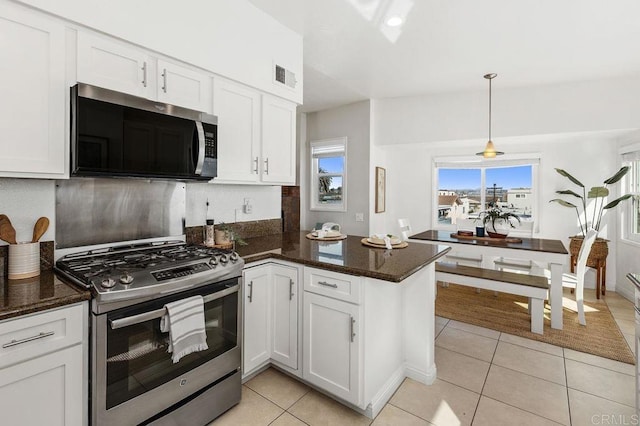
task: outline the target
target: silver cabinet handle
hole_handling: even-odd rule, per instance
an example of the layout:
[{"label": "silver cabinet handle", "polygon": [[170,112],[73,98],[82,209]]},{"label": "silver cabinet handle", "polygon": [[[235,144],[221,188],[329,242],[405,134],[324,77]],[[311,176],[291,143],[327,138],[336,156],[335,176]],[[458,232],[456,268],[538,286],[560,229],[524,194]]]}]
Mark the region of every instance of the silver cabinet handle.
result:
[{"label": "silver cabinet handle", "polygon": [[325,286],[334,288],[338,288],[338,285],[334,283],[329,283],[325,281],[319,281],[318,284]]},{"label": "silver cabinet handle", "polygon": [[145,88],[147,87],[147,63],[148,62],[144,61],[142,69],[143,71],[143,78],[142,83]]},{"label": "silver cabinet handle", "polygon": [[256,156],[254,161],[255,163],[255,167],[253,171],[256,174],[258,174],[258,166],[259,160],[257,156]]},{"label": "silver cabinet handle", "polygon": [[163,71],[162,75],[163,79],[163,85],[162,90],[165,92],[163,93],[167,93],[167,75],[166,68],[164,68]]},{"label": "silver cabinet handle", "polygon": [[293,290],[294,281],[291,278],[290,281],[290,296],[289,298],[291,301],[294,295]]},{"label": "silver cabinet handle", "polygon": [[267,158],[264,160],[265,164],[265,172],[264,172],[267,176],[269,173],[269,159]]},{"label": "silver cabinet handle", "polygon": [[55,334],[54,330],[49,332],[41,332],[37,335],[17,340],[12,340],[8,343],[2,345],[2,348],[6,348],[18,345],[32,341],[40,339],[54,335]]},{"label": "silver cabinet handle", "polygon": [[249,303],[252,303],[252,297],[253,287],[253,283],[251,280],[248,285],[249,287],[249,293],[248,300],[249,298]]},{"label": "silver cabinet handle", "polygon": [[351,321],[350,329],[351,331],[351,337],[350,341],[353,342],[356,335],[354,330],[355,320],[352,316],[350,317]]}]

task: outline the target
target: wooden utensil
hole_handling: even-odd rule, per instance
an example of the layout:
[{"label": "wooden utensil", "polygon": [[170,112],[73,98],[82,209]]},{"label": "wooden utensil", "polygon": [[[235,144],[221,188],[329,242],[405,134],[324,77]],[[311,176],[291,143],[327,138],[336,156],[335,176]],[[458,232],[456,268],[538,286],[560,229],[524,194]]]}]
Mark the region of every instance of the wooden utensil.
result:
[{"label": "wooden utensil", "polygon": [[33,234],[32,243],[38,242],[39,240],[47,230],[49,226],[50,223],[48,218],[46,217],[40,217],[37,221],[34,227]]},{"label": "wooden utensil", "polygon": [[9,219],[6,215],[2,214],[0,217],[0,239],[10,244],[17,244],[16,239],[16,232]]}]

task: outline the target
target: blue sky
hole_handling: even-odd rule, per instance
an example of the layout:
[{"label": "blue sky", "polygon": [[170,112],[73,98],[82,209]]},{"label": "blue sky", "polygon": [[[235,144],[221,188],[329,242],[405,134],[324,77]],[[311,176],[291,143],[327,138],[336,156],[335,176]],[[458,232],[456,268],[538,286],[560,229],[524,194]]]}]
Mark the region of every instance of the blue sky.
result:
[{"label": "blue sky", "polygon": [[[511,167],[499,168],[486,168],[486,187],[492,187],[494,183],[499,187],[506,189],[515,188],[531,188],[531,178],[532,174],[530,165]],[[439,189],[449,189],[453,190],[460,189],[476,189],[480,187],[481,172],[480,169],[440,169],[439,174]]]}]

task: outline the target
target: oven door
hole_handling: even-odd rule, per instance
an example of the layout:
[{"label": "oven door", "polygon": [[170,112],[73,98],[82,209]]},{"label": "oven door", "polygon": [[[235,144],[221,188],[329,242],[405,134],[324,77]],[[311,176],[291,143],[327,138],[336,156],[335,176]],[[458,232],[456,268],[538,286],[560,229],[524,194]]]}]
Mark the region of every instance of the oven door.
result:
[{"label": "oven door", "polygon": [[[156,415],[197,392],[238,371],[240,367],[240,333],[239,310],[239,278],[209,285],[92,317],[92,414],[93,424],[136,424]],[[164,304],[195,295],[202,295],[205,301],[204,310],[208,349],[187,355],[174,364],[168,351],[168,333],[160,332],[160,320],[165,311]]]}]

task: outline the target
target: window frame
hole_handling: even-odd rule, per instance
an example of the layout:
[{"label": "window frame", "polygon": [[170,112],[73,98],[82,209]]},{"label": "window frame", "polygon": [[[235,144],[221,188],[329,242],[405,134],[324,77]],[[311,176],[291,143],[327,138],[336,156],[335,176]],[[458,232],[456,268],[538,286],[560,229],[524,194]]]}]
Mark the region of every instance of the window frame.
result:
[{"label": "window frame", "polygon": [[532,176],[531,191],[533,199],[531,216],[534,224],[533,233],[540,233],[541,211],[540,205],[541,199],[541,193],[540,180],[542,156],[540,153],[524,153],[522,154],[507,154],[497,159],[487,159],[474,156],[452,156],[434,157],[432,163],[432,178],[433,182],[432,191],[432,228],[438,230],[456,231],[456,225],[439,223],[437,210],[439,189],[439,169],[444,168],[453,169],[451,168],[481,169],[481,177],[480,181],[481,191],[481,205],[485,205],[487,188],[486,181],[486,169],[500,167],[511,167],[528,165],[532,165]]},{"label": "window frame", "polygon": [[[347,212],[347,168],[348,152],[347,137],[334,138],[318,140],[314,140],[310,142],[309,156],[310,164],[310,195],[310,211],[322,211],[343,212]],[[343,146],[344,165],[342,173],[332,173],[320,174],[318,166],[320,156],[314,156],[314,148],[327,147],[332,147]],[[331,177],[338,176],[342,176],[342,202],[338,204],[325,205],[318,203],[319,191],[318,180],[324,176]]]},{"label": "window frame", "polygon": [[633,188],[633,181],[638,179],[638,175],[640,175],[640,144],[633,144],[621,148],[619,152],[622,166],[630,164],[631,168],[628,173],[624,176],[621,187],[622,195],[627,194],[631,194],[635,195],[630,202],[625,202],[620,214],[621,222],[621,228],[620,233],[623,240],[636,245],[640,245],[640,232],[634,232],[634,222],[633,218],[640,206],[640,184],[637,188]]}]

